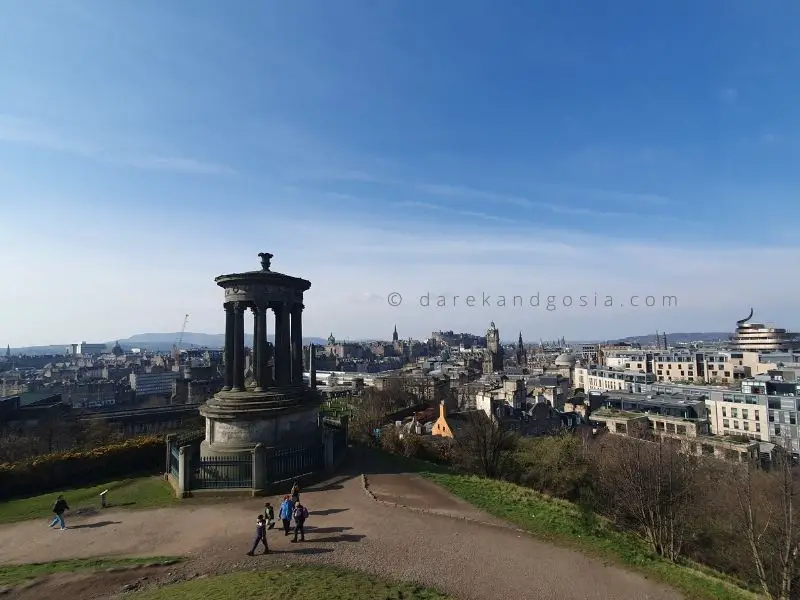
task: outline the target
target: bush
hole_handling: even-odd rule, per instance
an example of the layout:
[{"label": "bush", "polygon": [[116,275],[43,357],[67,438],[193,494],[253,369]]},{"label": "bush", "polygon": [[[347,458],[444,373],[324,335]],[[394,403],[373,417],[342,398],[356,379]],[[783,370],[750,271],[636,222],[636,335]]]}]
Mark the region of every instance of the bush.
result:
[{"label": "bush", "polygon": [[156,437],[142,437],[86,450],[80,450],[42,455],[16,463],[0,463],[0,499],[40,493],[81,485],[86,485],[115,478],[144,473],[164,472],[166,448],[164,440]]},{"label": "bush", "polygon": [[576,502],[580,498],[582,489],[584,497],[591,487],[590,464],[586,443],[581,437],[568,433],[558,435],[533,438],[520,438],[514,457],[517,471],[516,478],[519,483],[543,493]]}]

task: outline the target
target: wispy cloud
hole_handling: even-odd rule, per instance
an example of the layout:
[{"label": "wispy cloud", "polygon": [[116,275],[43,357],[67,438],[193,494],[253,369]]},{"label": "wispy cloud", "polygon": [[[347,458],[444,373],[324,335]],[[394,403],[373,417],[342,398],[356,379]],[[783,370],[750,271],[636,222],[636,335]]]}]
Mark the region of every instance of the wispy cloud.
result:
[{"label": "wispy cloud", "polygon": [[237,172],[228,166],[202,162],[197,160],[185,158],[161,156],[148,156],[132,157],[115,161],[123,165],[137,168],[153,170],[160,170],[181,173],[203,175],[233,175]]},{"label": "wispy cloud", "polygon": [[430,211],[441,211],[456,215],[496,222],[509,223],[515,223],[515,220],[502,217],[478,211],[467,210],[463,210],[447,206],[443,206],[430,203],[415,201],[404,201],[392,204],[399,208],[403,208],[418,209]]},{"label": "wispy cloud", "polygon": [[188,174],[218,176],[236,174],[235,170],[228,166],[200,161],[192,158],[149,154],[133,154],[95,144],[82,142],[52,130],[37,122],[8,115],[0,115],[0,142],[23,145],[49,151],[69,154],[109,164],[147,170],[154,170]]},{"label": "wispy cloud", "polygon": [[[637,217],[642,215],[636,213],[591,209],[529,199],[521,196],[507,195],[491,191],[441,184],[421,184],[416,187],[418,191],[429,195],[446,197],[480,199],[495,202],[508,204],[524,208],[550,211],[555,214],[621,218],[626,217]],[[629,203],[662,204],[669,200],[665,197],[649,194],[633,194],[624,192],[575,188],[554,185],[552,186],[540,186],[543,190],[549,189],[551,193],[558,195],[588,196],[597,201],[613,201]]]}]

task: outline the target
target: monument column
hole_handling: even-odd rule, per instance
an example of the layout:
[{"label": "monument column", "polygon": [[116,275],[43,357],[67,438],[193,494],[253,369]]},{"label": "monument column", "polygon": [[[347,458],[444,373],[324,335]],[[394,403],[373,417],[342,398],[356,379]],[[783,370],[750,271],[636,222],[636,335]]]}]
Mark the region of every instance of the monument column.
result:
[{"label": "monument column", "polygon": [[256,386],[256,391],[262,391],[266,386],[267,334],[267,321],[266,317],[267,309],[263,304],[256,307],[255,320],[255,324],[256,336],[254,342],[254,349],[257,359],[255,370]]},{"label": "monument column", "polygon": [[289,384],[291,379],[290,327],[290,317],[289,308],[286,303],[282,302],[276,305],[275,310],[276,323],[275,332],[275,381],[278,386],[284,386]]},{"label": "monument column", "polygon": [[234,316],[233,365],[233,391],[244,391],[244,373],[245,367],[244,336],[244,320],[245,304],[242,302],[236,302],[234,306]]},{"label": "monument column", "polygon": [[224,391],[231,391],[233,384],[234,362],[234,341],[235,319],[234,307],[232,303],[226,303],[224,306],[226,316],[225,335],[224,360]]},{"label": "monument column", "polygon": [[261,381],[260,376],[262,355],[259,353],[260,349],[259,340],[264,333],[259,320],[260,307],[255,304],[250,307],[253,315],[253,327],[252,362],[253,379],[255,382],[255,390],[261,391]]},{"label": "monument column", "polygon": [[303,383],[303,354],[302,331],[302,313],[304,305],[300,303],[294,303],[291,308],[291,350],[292,354],[291,383],[298,385]]}]

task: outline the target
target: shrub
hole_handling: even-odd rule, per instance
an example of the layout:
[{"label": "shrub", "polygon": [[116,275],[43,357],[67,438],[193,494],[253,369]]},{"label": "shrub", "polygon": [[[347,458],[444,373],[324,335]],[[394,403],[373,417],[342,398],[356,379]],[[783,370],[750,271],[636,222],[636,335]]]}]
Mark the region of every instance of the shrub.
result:
[{"label": "shrub", "polygon": [[164,470],[166,448],[164,440],[156,437],[140,437],[87,450],[80,450],[42,455],[19,462],[0,464],[0,497],[5,498],[39,493],[81,485],[87,485],[117,477],[148,472],[159,472]]}]

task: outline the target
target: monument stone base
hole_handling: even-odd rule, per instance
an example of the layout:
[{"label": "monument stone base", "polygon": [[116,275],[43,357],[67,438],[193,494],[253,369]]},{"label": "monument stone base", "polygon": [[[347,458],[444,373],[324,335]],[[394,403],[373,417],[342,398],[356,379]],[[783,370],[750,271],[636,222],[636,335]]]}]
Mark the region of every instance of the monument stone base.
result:
[{"label": "monument stone base", "polygon": [[252,391],[221,391],[199,409],[206,422],[206,436],[200,447],[200,456],[204,458],[239,455],[251,452],[260,443],[265,449],[315,441],[319,434],[319,416],[320,398],[318,393],[304,385],[272,388],[260,392]]}]

